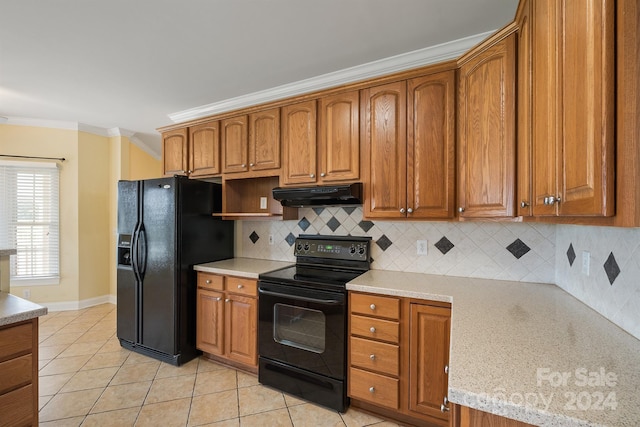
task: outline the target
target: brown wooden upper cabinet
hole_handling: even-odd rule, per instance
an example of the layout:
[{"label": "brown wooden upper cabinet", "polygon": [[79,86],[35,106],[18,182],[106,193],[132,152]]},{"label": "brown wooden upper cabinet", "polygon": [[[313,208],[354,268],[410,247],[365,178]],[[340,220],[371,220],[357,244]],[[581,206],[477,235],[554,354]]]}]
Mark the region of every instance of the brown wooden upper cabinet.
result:
[{"label": "brown wooden upper cabinet", "polygon": [[282,185],[320,184],[334,182],[358,181],[360,174],[359,116],[359,91],[336,94],[315,100],[289,106],[283,107],[283,121],[282,128],[285,157],[284,172],[282,179]]},{"label": "brown wooden upper cabinet", "polygon": [[219,131],[220,125],[218,121],[212,121],[195,126],[189,127],[189,168],[188,172],[190,177],[195,178],[214,176],[221,174],[220,149],[220,136]]},{"label": "brown wooden upper cabinet", "polygon": [[247,173],[280,168],[280,112],[278,108],[230,118],[221,121],[221,137],[223,165],[223,173],[227,174],[240,173]]},{"label": "brown wooden upper cabinet", "polygon": [[454,217],[455,171],[455,69],[362,90],[363,128],[363,153],[365,192],[364,216],[368,218],[397,218],[430,219],[449,218]]},{"label": "brown wooden upper cabinet", "polygon": [[[525,77],[518,85],[523,102],[530,102],[530,118],[520,126],[530,126],[530,145],[519,140],[519,148],[523,153],[518,163],[530,163],[530,170],[520,168],[518,201],[521,215],[546,216],[610,216],[615,214],[614,174],[615,120],[615,2],[610,0],[541,0],[520,6],[524,9],[529,8],[533,18],[528,26],[519,28],[521,32],[531,31],[532,45],[521,37],[521,49],[530,49],[531,61],[530,68],[523,70]],[[530,90],[522,86],[530,84]]]},{"label": "brown wooden upper cabinet", "polygon": [[169,131],[162,134],[163,176],[186,175],[189,168],[188,162],[189,158],[188,153],[188,128],[182,128]]},{"label": "brown wooden upper cabinet", "polygon": [[512,26],[512,30],[506,29],[471,51],[460,60],[459,80],[458,137],[458,210],[461,218],[489,217],[513,217],[515,213],[515,117],[516,37]]}]

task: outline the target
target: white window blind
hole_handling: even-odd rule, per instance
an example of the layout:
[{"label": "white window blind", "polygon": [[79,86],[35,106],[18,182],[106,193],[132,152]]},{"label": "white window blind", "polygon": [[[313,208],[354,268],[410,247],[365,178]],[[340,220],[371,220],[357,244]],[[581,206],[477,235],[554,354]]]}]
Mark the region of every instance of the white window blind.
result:
[{"label": "white window blind", "polygon": [[1,161],[0,169],[0,246],[4,248],[16,248],[17,254],[11,257],[10,273],[12,285],[23,283],[57,283],[59,278],[59,172],[56,163],[36,163]]}]

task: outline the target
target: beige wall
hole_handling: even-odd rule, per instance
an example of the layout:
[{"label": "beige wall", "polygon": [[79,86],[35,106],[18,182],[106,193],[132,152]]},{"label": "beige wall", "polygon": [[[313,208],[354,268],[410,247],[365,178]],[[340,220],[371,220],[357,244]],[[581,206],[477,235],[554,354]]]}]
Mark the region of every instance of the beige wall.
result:
[{"label": "beige wall", "polygon": [[117,181],[121,179],[141,179],[161,176],[161,162],[134,145],[125,137],[105,137],[79,131],[26,126],[0,125],[0,153],[31,156],[62,157],[67,159],[60,164],[60,208],[61,276],[59,285],[50,285],[23,287],[13,287],[12,293],[22,298],[24,289],[31,290],[31,300],[41,303],[58,303],[86,305],[97,299],[116,296],[116,262],[115,255],[117,220]]}]

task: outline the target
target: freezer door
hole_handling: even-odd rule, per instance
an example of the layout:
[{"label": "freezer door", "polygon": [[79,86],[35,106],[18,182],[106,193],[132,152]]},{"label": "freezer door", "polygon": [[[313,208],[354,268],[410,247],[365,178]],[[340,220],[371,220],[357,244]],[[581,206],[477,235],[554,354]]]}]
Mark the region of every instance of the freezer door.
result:
[{"label": "freezer door", "polygon": [[[134,343],[138,341],[137,300],[137,281],[131,265],[118,265],[117,270],[117,338]],[[139,217],[139,181],[119,181],[118,186],[118,196],[117,235],[128,235],[133,236]],[[112,250],[118,251],[118,246]]]},{"label": "freezer door", "polygon": [[143,180],[142,227],[140,232],[141,272],[143,279],[141,289],[141,328],[140,345],[171,355],[177,354],[176,324],[177,306],[176,269],[176,191],[174,178]]}]

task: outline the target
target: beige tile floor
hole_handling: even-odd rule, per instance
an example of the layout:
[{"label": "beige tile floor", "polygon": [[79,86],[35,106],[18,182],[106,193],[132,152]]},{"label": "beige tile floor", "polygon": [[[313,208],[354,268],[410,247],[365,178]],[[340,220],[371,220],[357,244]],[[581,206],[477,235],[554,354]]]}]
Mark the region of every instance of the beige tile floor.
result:
[{"label": "beige tile floor", "polygon": [[217,426],[221,427],[256,426],[264,427],[273,426],[358,426],[392,427],[397,425],[352,409],[343,414],[317,406],[259,384],[257,377],[202,358],[196,359],[180,367],[176,367],[121,348],[116,337],[116,313],[114,304],[106,304],[76,311],[52,312],[40,318],[39,374],[40,426]]}]

